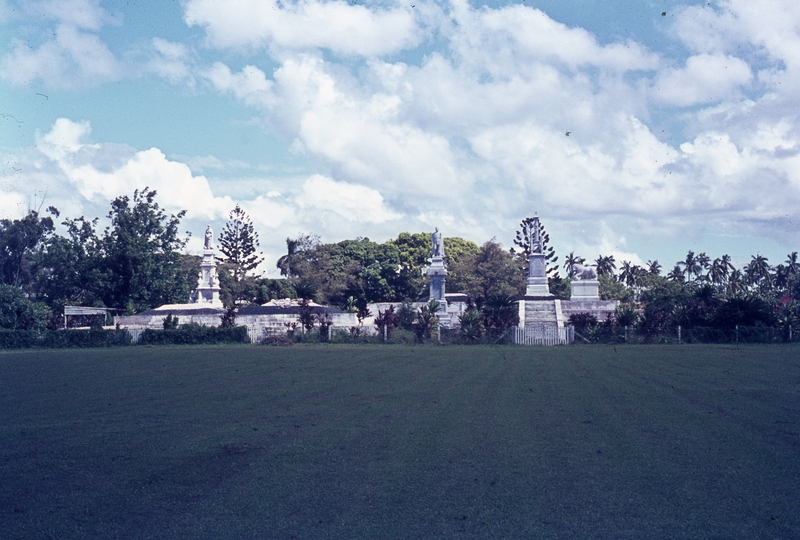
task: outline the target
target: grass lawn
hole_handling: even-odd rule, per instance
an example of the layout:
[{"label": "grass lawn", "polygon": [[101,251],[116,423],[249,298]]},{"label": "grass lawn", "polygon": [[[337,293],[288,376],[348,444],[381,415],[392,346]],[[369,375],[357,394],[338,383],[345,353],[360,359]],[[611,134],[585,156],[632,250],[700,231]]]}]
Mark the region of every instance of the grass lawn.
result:
[{"label": "grass lawn", "polygon": [[800,346],[709,346],[435,347],[322,345],[286,347],[180,347],[0,352],[0,538],[299,538],[800,538]]}]

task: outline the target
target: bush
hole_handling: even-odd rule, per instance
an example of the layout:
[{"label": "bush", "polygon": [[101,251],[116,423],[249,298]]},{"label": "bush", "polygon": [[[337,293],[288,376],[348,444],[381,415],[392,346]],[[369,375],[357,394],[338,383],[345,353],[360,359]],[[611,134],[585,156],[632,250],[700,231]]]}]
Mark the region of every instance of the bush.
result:
[{"label": "bush", "polygon": [[285,336],[267,336],[262,342],[263,345],[274,346],[291,346],[295,343],[293,340]]},{"label": "bush", "polygon": [[176,329],[164,330],[145,329],[140,338],[140,344],[155,345],[211,344],[232,343],[250,343],[246,326],[240,326],[225,328],[220,327],[202,326],[195,323],[183,325]]},{"label": "bush", "polygon": [[20,330],[14,331],[0,330],[0,348],[6,349],[13,348],[30,348],[34,347],[51,348],[81,348],[123,346],[131,345],[131,337],[127,330],[53,330],[42,332],[27,330]]}]

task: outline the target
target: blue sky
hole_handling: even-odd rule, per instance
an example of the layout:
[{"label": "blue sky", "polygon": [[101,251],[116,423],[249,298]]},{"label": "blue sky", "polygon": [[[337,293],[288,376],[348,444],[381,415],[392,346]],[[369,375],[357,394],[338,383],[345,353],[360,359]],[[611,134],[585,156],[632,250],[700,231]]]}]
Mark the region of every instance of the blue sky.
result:
[{"label": "blue sky", "polygon": [[715,257],[728,252],[739,265],[761,252],[775,265],[798,248],[800,193],[800,108],[800,6],[790,0],[686,2],[567,0],[475,3],[451,2],[212,0],[104,2],[96,0],[0,1],[0,153],[0,216],[18,217],[45,198],[69,217],[106,215],[109,199],[147,185],[158,190],[160,203],[171,211],[188,210],[183,226],[193,234],[190,250],[198,250],[206,222],[220,230],[234,204],[242,204],[257,225],[270,274],[288,236],[313,232],[329,242],[362,236],[383,242],[403,231],[442,229],[446,236],[462,236],[479,243],[494,237],[509,247],[519,220],[538,211],[560,255],[573,251],[590,259],[604,253],[639,263],[656,258],[668,269],[690,249]]}]

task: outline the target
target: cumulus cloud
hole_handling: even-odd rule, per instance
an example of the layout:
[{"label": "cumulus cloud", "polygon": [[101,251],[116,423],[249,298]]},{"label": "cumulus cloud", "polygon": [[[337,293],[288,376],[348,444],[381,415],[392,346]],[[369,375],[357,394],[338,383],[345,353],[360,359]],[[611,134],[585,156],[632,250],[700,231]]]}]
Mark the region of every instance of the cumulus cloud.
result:
[{"label": "cumulus cloud", "polygon": [[94,32],[112,20],[100,6],[98,0],[51,0],[37,3],[24,4],[22,10],[30,15],[39,15],[56,21],[55,28],[46,32],[49,37],[37,47],[32,47],[25,41],[13,39],[11,50],[0,59],[0,77],[14,85],[23,86],[39,80],[54,88],[72,88],[95,85],[120,79],[123,67],[106,45]]},{"label": "cumulus cloud", "polygon": [[146,68],[149,71],[168,80],[173,84],[183,82],[192,88],[196,81],[189,48],[184,44],[170,41],[159,38],[153,38],[152,43],[152,57],[148,62]]},{"label": "cumulus cloud", "polygon": [[268,47],[274,49],[306,50],[322,48],[339,54],[369,56],[392,53],[416,44],[421,39],[411,6],[375,9],[342,1],[324,1],[304,0],[284,2],[273,0],[233,0],[223,3],[212,0],[190,0],[185,9],[185,20],[188,25],[204,27],[210,42],[216,47],[229,48],[257,48]]},{"label": "cumulus cloud", "polygon": [[703,54],[688,57],[685,67],[662,71],[654,83],[654,94],[658,100],[678,106],[689,106],[718,101],[738,96],[740,87],[752,81],[752,73],[748,64],[737,57],[722,55]]},{"label": "cumulus cloud", "polygon": [[601,46],[592,34],[582,28],[571,28],[554,20],[542,11],[521,5],[511,5],[497,9],[483,8],[474,10],[466,0],[453,1],[452,19],[455,24],[451,37],[452,48],[458,53],[461,60],[499,75],[509,75],[508,68],[515,68],[524,71],[539,62],[551,63],[574,70],[588,65],[619,72],[635,70],[651,70],[658,66],[659,58],[637,43],[629,41]]},{"label": "cumulus cloud", "polygon": [[392,211],[385,206],[383,198],[379,192],[364,186],[335,181],[320,175],[313,175],[303,183],[303,193],[296,199],[301,207],[309,207],[315,209],[331,211],[350,221],[355,221],[363,223],[381,223],[385,221],[398,219],[403,216]]},{"label": "cumulus cloud", "polygon": [[35,49],[20,41],[15,41],[12,51],[4,56],[0,63],[2,78],[21,87],[39,79],[49,86],[59,88],[71,88],[96,84],[117,80],[121,75],[122,68],[114,56],[102,41],[95,35],[83,32],[72,26],[62,24],[55,29],[56,39],[48,40]]},{"label": "cumulus cloud", "polygon": [[[329,167],[332,182],[362,186],[380,193],[397,211],[421,224],[451,223],[455,232],[475,236],[506,230],[509,238],[519,220],[536,210],[561,223],[573,223],[576,216],[616,228],[627,219],[652,230],[667,229],[692,234],[706,227],[729,228],[743,219],[752,230],[763,225],[764,212],[792,214],[800,196],[797,186],[797,125],[776,102],[777,93],[752,101],[752,91],[791,63],[791,51],[765,33],[780,8],[757,15],[744,1],[732,0],[711,6],[681,9],[673,29],[693,53],[676,64],[630,40],[601,43],[590,32],[554,21],[545,12],[522,5],[474,8],[461,0],[438,12],[436,26],[448,44],[414,64],[371,58],[356,69],[312,50],[326,44],[273,54],[280,66],[270,75],[250,65],[236,73],[220,62],[206,75],[215,87],[263,110],[269,122],[299,151]],[[690,119],[689,141],[667,141],[656,135],[649,124],[653,108],[700,106]],[[782,60],[755,74],[753,49],[739,50],[743,40]],[[783,40],[792,44],[798,32],[786,21],[777,26]],[[753,131],[753,111],[770,109],[757,136]],[[641,262],[622,246],[614,253]],[[765,185],[781,193],[780,197],[762,191]],[[212,44],[219,38],[206,26]],[[611,247],[597,240],[599,248]]]},{"label": "cumulus cloud", "polygon": [[38,146],[42,154],[54,161],[69,183],[87,200],[104,201],[148,187],[158,190],[163,206],[171,211],[187,210],[187,217],[194,218],[214,219],[226,215],[234,204],[229,197],[214,197],[205,176],[193,176],[187,164],[168,160],[160,150],[153,148],[143,151],[135,151],[129,148],[121,149],[113,145],[91,144],[84,142],[91,129],[88,122],[75,122],[61,117],[56,122],[50,132],[39,137]]}]

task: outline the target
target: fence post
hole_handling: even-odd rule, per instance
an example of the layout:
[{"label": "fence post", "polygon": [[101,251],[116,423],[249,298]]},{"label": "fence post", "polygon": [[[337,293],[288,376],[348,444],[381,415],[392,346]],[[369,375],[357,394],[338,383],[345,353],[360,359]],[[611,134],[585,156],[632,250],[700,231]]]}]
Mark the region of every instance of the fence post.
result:
[{"label": "fence post", "polygon": [[735,341],[738,346],[739,338],[739,326],[738,323],[735,327]]},{"label": "fence post", "polygon": [[792,340],[792,326],[790,323],[789,328],[789,342],[793,341]]},{"label": "fence post", "polygon": [[386,342],[387,340],[387,326],[388,325],[384,324],[383,329],[383,341]]},{"label": "fence post", "polygon": [[624,340],[627,344],[628,340],[628,325],[625,325],[624,330]]},{"label": "fence post", "polygon": [[440,344],[441,342],[441,326],[439,325],[437,325],[437,340]]},{"label": "fence post", "polygon": [[681,344],[681,327],[682,326],[678,325],[677,330],[678,340],[678,344]]}]

